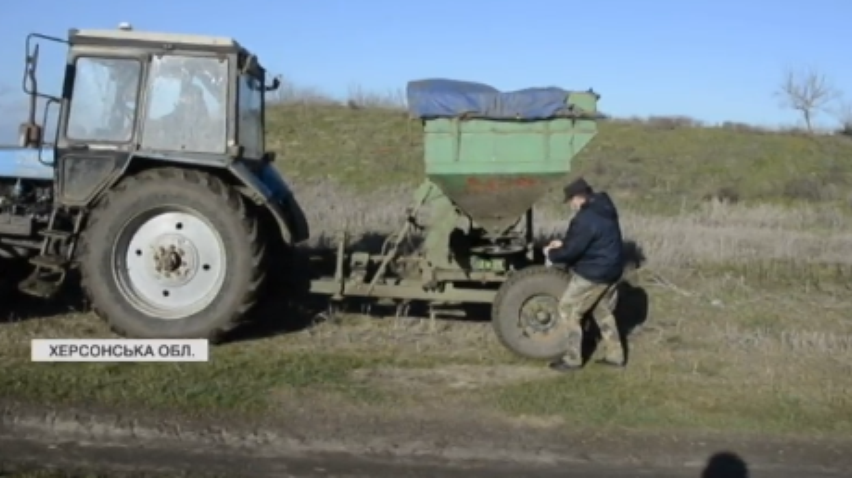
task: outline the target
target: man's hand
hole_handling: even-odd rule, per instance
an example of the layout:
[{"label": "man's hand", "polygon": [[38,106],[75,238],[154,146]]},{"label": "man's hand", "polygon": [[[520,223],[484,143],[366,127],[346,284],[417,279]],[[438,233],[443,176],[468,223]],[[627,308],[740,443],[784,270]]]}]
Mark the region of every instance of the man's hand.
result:
[{"label": "man's hand", "polygon": [[546,257],[549,255],[550,250],[561,247],[562,245],[562,241],[557,240],[553,240],[547,245],[543,248],[543,252]]}]

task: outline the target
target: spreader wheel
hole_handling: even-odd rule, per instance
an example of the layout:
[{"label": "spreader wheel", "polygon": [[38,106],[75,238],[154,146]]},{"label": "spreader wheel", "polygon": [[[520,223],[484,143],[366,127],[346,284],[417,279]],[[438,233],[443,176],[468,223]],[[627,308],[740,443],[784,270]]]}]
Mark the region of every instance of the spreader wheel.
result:
[{"label": "spreader wheel", "polygon": [[499,288],[492,307],[492,324],[501,343],[517,355],[533,359],[554,359],[565,353],[567,331],[563,322],[559,320],[558,307],[559,300],[569,284],[570,274],[560,269],[542,266],[533,266],[515,273]]}]

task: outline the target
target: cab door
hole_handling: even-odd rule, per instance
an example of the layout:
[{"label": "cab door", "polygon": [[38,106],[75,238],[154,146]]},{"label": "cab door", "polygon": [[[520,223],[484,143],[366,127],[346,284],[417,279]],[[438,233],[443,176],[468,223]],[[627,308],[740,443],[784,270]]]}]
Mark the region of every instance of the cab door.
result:
[{"label": "cab door", "polygon": [[144,58],[135,56],[117,56],[112,52],[92,51],[77,51],[70,57],[64,95],[66,106],[62,112],[56,152],[57,198],[59,203],[68,206],[86,206],[121,173],[130,157],[137,148],[137,136],[141,85],[145,66]]}]

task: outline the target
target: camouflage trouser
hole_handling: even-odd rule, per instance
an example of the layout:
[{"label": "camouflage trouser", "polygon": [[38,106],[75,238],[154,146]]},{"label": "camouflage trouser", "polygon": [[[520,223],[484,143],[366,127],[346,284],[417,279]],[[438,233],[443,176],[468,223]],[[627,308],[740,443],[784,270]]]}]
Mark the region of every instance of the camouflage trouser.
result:
[{"label": "camouflage trouser", "polygon": [[605,361],[620,364],[624,362],[624,352],[620,339],[616,321],[613,313],[617,303],[617,283],[607,284],[600,284],[594,283],[574,274],[571,279],[569,284],[559,303],[559,311],[561,319],[565,322],[568,328],[567,342],[567,351],[563,359],[568,365],[582,365],[583,318],[589,311],[593,309],[593,316],[600,330],[602,339],[599,345],[603,348]]}]

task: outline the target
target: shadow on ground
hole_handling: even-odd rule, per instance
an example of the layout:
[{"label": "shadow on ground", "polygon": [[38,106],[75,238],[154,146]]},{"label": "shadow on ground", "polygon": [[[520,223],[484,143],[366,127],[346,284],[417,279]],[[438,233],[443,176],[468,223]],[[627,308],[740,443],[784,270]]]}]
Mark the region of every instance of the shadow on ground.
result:
[{"label": "shadow on ground", "polygon": [[[62,316],[75,313],[84,313],[88,310],[77,274],[70,274],[66,287],[53,299],[41,299],[23,294],[17,291],[16,282],[11,281],[3,283],[0,287],[2,298],[0,302],[0,327],[5,323],[9,323]],[[15,274],[19,275],[22,279],[24,274]]]},{"label": "shadow on ground", "polygon": [[748,467],[745,461],[735,453],[730,452],[719,452],[710,457],[701,475],[701,478],[748,478],[749,474]]}]

